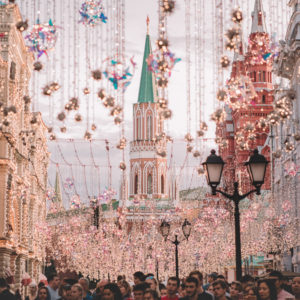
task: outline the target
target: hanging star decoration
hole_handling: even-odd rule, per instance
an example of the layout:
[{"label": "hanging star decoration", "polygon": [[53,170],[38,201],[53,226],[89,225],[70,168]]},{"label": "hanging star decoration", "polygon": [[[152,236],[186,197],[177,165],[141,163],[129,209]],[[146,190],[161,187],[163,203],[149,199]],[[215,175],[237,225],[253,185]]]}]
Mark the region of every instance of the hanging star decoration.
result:
[{"label": "hanging star decoration", "polygon": [[106,65],[105,71],[103,71],[104,76],[111,82],[115,90],[122,89],[122,92],[125,92],[127,88],[130,84],[134,75],[136,66],[136,64],[133,59],[133,57],[131,58],[130,59],[128,63],[123,64],[119,59],[114,59],[116,58],[108,57],[104,62]]},{"label": "hanging star decoration", "polygon": [[102,22],[103,23],[107,23],[107,18],[104,13],[104,7],[102,3],[102,1],[97,1],[91,0],[93,1],[87,1],[83,2],[79,11],[81,18],[79,22],[92,27]]},{"label": "hanging star decoration", "polygon": [[36,23],[32,28],[29,33],[25,36],[25,40],[27,40],[29,48],[30,51],[36,53],[38,58],[40,58],[43,54],[48,55],[48,51],[49,51],[55,48],[55,46],[57,39],[57,31],[58,27],[54,24],[52,20],[50,18],[48,23],[42,24],[40,23],[39,18]]}]

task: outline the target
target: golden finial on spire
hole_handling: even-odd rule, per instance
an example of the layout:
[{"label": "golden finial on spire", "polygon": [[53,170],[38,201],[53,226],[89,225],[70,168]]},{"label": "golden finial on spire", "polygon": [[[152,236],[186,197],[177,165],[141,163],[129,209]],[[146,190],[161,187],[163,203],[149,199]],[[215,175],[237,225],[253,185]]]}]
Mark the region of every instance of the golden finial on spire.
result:
[{"label": "golden finial on spire", "polygon": [[148,14],[147,16],[146,22],[147,26],[147,34],[149,34],[149,26],[150,20]]}]

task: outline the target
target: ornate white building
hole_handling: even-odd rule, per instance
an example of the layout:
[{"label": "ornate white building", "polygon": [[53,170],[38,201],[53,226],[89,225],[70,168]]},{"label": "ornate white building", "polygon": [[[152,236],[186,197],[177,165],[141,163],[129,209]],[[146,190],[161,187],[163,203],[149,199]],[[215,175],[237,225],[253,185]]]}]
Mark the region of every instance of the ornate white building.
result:
[{"label": "ornate white building", "polygon": [[46,127],[42,121],[41,114],[30,111],[30,99],[28,95],[28,85],[33,65],[33,55],[29,53],[21,33],[17,30],[16,25],[22,19],[18,6],[14,4],[0,5],[0,102],[0,227],[0,277],[4,276],[10,270],[15,276],[15,289],[21,288],[21,279],[25,272],[37,280],[42,270],[44,253],[43,244],[39,233],[36,229],[36,224],[41,223],[45,220],[46,212],[45,198],[47,183],[47,170],[49,158],[45,135]]},{"label": "ornate white building", "polygon": [[[285,41],[280,41],[281,46],[281,50],[276,67],[276,72],[278,76],[282,77],[281,83],[275,95],[275,100],[287,98],[292,101],[292,114],[290,118],[279,123],[273,127],[270,135],[270,141],[273,153],[274,164],[273,172],[273,191],[278,211],[282,210],[283,203],[288,199],[293,206],[291,218],[293,219],[296,229],[295,235],[299,237],[300,233],[299,223],[300,211],[300,180],[298,166],[300,166],[300,146],[299,141],[300,128],[299,124],[300,120],[300,83],[299,79],[300,69],[300,0],[290,0],[289,5],[294,10],[290,20],[287,31]],[[289,252],[285,254],[284,257],[282,269],[292,270],[298,272],[300,271],[300,239]],[[290,170],[297,171],[291,174]]]}]

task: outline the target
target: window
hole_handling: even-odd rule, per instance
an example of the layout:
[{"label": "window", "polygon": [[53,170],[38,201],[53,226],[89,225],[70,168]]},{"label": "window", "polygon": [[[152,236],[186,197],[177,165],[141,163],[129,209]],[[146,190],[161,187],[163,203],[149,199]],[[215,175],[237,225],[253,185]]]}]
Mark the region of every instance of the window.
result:
[{"label": "window", "polygon": [[152,115],[148,115],[147,118],[147,140],[152,140],[152,131],[153,133],[152,126]]},{"label": "window", "polygon": [[256,72],[254,70],[253,75],[253,81],[256,82]]},{"label": "window", "polygon": [[138,194],[138,176],[136,173],[134,183],[134,194]]},{"label": "window", "polygon": [[259,71],[259,82],[263,81],[262,80],[261,75],[261,71]]},{"label": "window", "polygon": [[141,140],[142,139],[141,128],[141,118],[140,113],[138,116],[137,114],[137,119],[136,132],[137,140]]},{"label": "window", "polygon": [[165,176],[161,175],[161,194],[164,194],[164,177]]},{"label": "window", "polygon": [[266,82],[266,73],[267,72],[263,71],[263,82]]},{"label": "window", "polygon": [[147,181],[147,194],[150,195],[152,194],[152,175],[150,174],[148,174]]},{"label": "window", "polygon": [[10,70],[10,79],[13,80],[15,79],[16,73],[16,63],[12,61],[11,63]]},{"label": "window", "polygon": [[266,99],[265,95],[262,95],[262,103],[265,104],[266,103]]}]

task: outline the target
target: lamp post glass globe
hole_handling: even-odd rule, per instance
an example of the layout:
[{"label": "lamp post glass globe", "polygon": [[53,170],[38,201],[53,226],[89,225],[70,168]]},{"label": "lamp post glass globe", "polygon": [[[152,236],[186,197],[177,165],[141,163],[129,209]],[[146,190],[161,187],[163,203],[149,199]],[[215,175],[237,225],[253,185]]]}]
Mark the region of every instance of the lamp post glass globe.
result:
[{"label": "lamp post glass globe", "polygon": [[249,160],[245,164],[247,167],[248,172],[251,179],[252,185],[256,187],[257,188],[261,187],[264,182],[264,181],[267,165],[269,163],[263,155],[259,154],[257,149],[255,149],[253,155],[249,157]]},{"label": "lamp post glass globe", "polygon": [[191,232],[191,224],[186,218],[182,226],[182,230],[184,235],[186,239],[187,241],[189,237]]},{"label": "lamp post glass globe", "polygon": [[163,220],[160,226],[160,232],[161,234],[164,238],[166,240],[169,234],[170,230],[170,224],[164,220]]},{"label": "lamp post glass globe", "polygon": [[212,187],[217,187],[220,183],[224,165],[225,164],[223,160],[220,156],[217,156],[215,150],[211,150],[211,154],[207,157],[206,161],[202,164],[205,171],[206,177],[208,184]]}]

